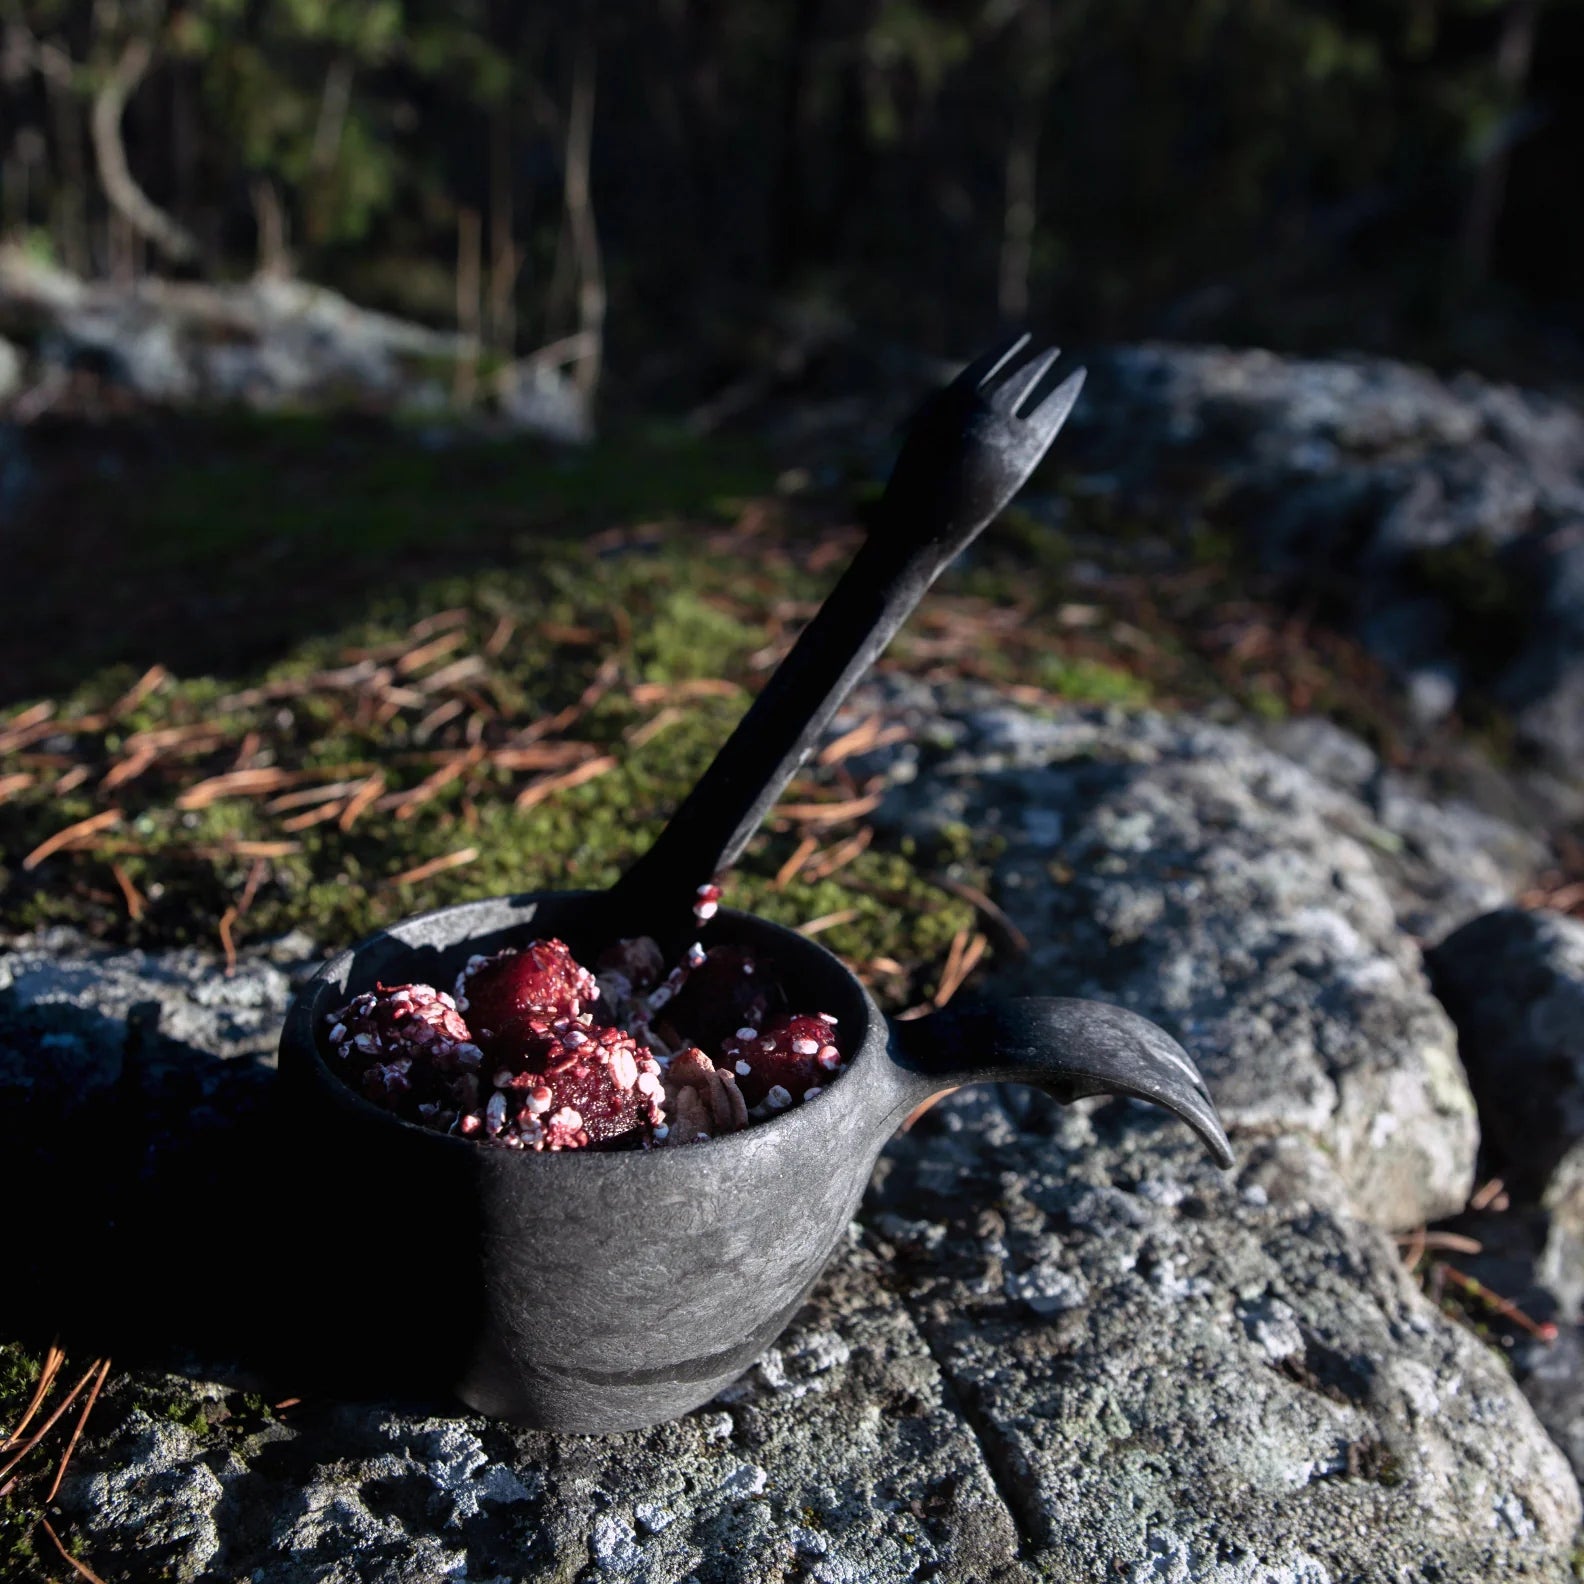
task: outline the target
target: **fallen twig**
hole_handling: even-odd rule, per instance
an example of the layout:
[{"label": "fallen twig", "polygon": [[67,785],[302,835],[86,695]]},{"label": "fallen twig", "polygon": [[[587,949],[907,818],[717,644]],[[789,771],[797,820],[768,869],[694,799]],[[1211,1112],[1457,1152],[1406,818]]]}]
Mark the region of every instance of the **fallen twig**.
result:
[{"label": "fallen twig", "polygon": [[246,915],[251,907],[268,869],[266,861],[260,858],[253,861],[237,905],[237,912],[239,917]]},{"label": "fallen twig", "polygon": [[908,728],[898,723],[885,727],[883,715],[876,714],[835,739],[819,752],[817,763],[827,768],[839,764],[848,758],[905,740],[909,736]]},{"label": "fallen twig", "polygon": [[625,732],[625,740],[631,748],[641,748],[663,731],[685,719],[685,712],[674,706],[666,705],[647,721]]},{"label": "fallen twig", "polygon": [[[938,1008],[943,1007],[950,1001],[978,965],[989,945],[987,936],[976,933],[964,942],[967,931],[963,929],[954,939],[947,965],[932,1003]],[[963,942],[962,949],[958,950],[959,942]]]},{"label": "fallen twig", "polygon": [[226,960],[225,974],[229,977],[234,975],[237,965],[237,955],[232,932],[232,928],[238,917],[238,909],[234,904],[226,908],[218,923],[218,932]]},{"label": "fallen twig", "polygon": [[806,936],[813,936],[857,918],[859,914],[858,908],[845,908],[823,915],[798,926],[798,932]]},{"label": "fallen twig", "polygon": [[483,645],[484,654],[491,659],[496,658],[503,652],[516,630],[516,622],[510,617],[503,614],[499,618],[494,629]]},{"label": "fallen twig", "polygon": [[281,829],[295,833],[341,817],[344,811],[343,805],[337,802],[329,802],[315,808],[311,808],[281,821]]},{"label": "fallen twig", "polygon": [[800,823],[834,824],[857,818],[874,811],[882,801],[882,794],[874,793],[867,796],[837,802],[788,804],[779,805],[774,811],[774,816]]},{"label": "fallen twig", "polygon": [[232,797],[262,795],[301,783],[306,777],[306,772],[292,772],[277,768],[262,768],[229,771],[196,783],[177,798],[177,808],[187,811],[201,810],[220,800]]},{"label": "fallen twig", "polygon": [[874,829],[863,825],[855,835],[836,845],[808,866],[806,878],[811,883],[828,879],[852,862],[868,849],[874,838]]},{"label": "fallen twig", "polygon": [[476,654],[460,658],[416,683],[419,693],[426,695],[431,695],[464,681],[487,674],[486,662]]},{"label": "fallen twig", "polygon": [[1420,1227],[1409,1233],[1399,1234],[1396,1241],[1414,1251],[1416,1257],[1404,1260],[1411,1268],[1426,1250],[1440,1250],[1475,1255],[1483,1253],[1483,1245],[1479,1240],[1459,1234],[1441,1231],[1433,1231]]},{"label": "fallen twig", "polygon": [[126,784],[139,777],[157,761],[158,754],[153,748],[142,746],[113,763],[99,783],[99,791],[109,791]]},{"label": "fallen twig", "polygon": [[641,709],[655,704],[672,703],[708,697],[736,697],[744,691],[739,684],[723,679],[690,679],[671,683],[641,683],[633,685],[628,694],[630,700]]},{"label": "fallen twig", "polygon": [[277,814],[330,801],[337,801],[356,791],[364,782],[360,779],[339,781],[283,794],[273,799],[265,805],[265,812]]},{"label": "fallen twig", "polygon": [[467,633],[453,631],[444,634],[401,655],[396,662],[396,672],[405,677],[410,677],[426,665],[453,652],[467,642]]},{"label": "fallen twig", "polygon": [[1003,910],[985,892],[966,882],[947,876],[937,874],[930,877],[931,883],[967,902],[977,910],[986,924],[1000,937],[999,948],[1018,956],[1026,955],[1029,949],[1028,939]]},{"label": "fallen twig", "polygon": [[344,832],[350,831],[358,818],[382,796],[387,783],[383,772],[376,771],[367,778],[349,800],[339,817],[338,828]]},{"label": "fallen twig", "polygon": [[597,756],[597,750],[592,743],[564,741],[532,742],[522,746],[507,745],[493,750],[488,756],[490,764],[509,772],[560,769],[579,764]]},{"label": "fallen twig", "polygon": [[455,754],[416,786],[407,791],[394,794],[381,801],[381,807],[389,808],[398,821],[405,821],[413,817],[421,807],[451,783],[463,775],[483,758],[482,753],[475,748]]},{"label": "fallen twig", "polygon": [[466,625],[470,615],[466,607],[451,607],[416,620],[408,630],[409,637],[415,640],[422,640],[432,635]]}]

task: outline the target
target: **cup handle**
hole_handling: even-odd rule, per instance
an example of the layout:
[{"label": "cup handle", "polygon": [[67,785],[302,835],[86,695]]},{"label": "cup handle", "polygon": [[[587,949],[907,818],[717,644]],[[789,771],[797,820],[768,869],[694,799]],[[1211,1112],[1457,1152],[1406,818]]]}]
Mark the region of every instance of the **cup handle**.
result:
[{"label": "cup handle", "polygon": [[1192,1128],[1220,1167],[1229,1168],[1235,1160],[1213,1101],[1194,1062],[1177,1042],[1144,1017],[1108,1003],[1068,998],[1027,997],[965,1002],[918,1019],[892,1024],[891,1058],[906,1100],[914,1106],[947,1089],[975,1082],[1008,1081],[1036,1085],[1063,1103],[1098,1094],[1124,1095],[1152,1102],[1173,1113]]}]

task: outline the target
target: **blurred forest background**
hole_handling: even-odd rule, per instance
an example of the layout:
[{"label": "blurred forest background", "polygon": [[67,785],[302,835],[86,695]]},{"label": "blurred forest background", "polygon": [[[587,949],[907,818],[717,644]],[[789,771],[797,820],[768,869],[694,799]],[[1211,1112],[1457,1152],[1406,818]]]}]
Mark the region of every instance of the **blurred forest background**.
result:
[{"label": "blurred forest background", "polygon": [[502,360],[551,346],[589,395],[600,379],[637,402],[700,395],[748,360],[787,358],[851,323],[930,352],[963,352],[1003,319],[1071,327],[1085,338],[1218,339],[1298,350],[1360,347],[1547,382],[1571,381],[1584,343],[1584,207],[1577,201],[1584,136],[1584,5],[1561,0],[712,0],[527,5],[491,0],[5,0],[0,9],[0,219],[8,239],[77,275],[127,279],[148,271],[214,279],[293,274],[434,327],[454,327]]}]

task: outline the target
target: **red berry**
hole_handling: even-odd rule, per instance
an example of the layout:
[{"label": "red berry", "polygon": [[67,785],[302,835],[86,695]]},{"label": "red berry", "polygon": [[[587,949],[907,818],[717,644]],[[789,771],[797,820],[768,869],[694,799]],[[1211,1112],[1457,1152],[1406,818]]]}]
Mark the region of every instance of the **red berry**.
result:
[{"label": "red berry", "polygon": [[743,1027],[760,1028],[768,1017],[784,1008],[784,1000],[770,965],[737,946],[715,946],[706,953],[703,963],[692,969],[682,987],[664,1011],[665,1021],[705,1052],[720,1053],[723,1043]]},{"label": "red berry", "polygon": [[805,1096],[810,1089],[823,1087],[838,1071],[842,1058],[835,1041],[835,1021],[820,1014],[798,1014],[779,1018],[760,1031],[745,1026],[723,1042],[721,1065],[735,1074],[739,1088],[750,1108],[766,1105],[771,1111],[782,1109]]},{"label": "red berry", "polygon": [[560,1017],[576,1017],[599,993],[594,977],[575,961],[568,947],[558,939],[536,940],[521,952],[509,948],[490,957],[473,957],[457,979],[455,999],[482,1047],[494,1057],[508,1052],[530,1034],[533,1026]]},{"label": "red berry", "polygon": [[509,1064],[492,1075],[495,1091],[484,1117],[509,1144],[516,1138],[527,1148],[559,1150],[620,1142],[645,1143],[663,1118],[660,1066],[651,1053],[626,1032],[563,1018],[531,1031]]},{"label": "red berry", "polygon": [[426,984],[408,984],[365,992],[327,1018],[329,1043],[346,1066],[347,1080],[374,1102],[415,1119],[422,1104],[437,1105],[446,1095],[450,1081],[477,1070],[484,1057],[450,996]]},{"label": "red berry", "polygon": [[629,991],[645,991],[661,981],[666,971],[664,960],[658,943],[646,935],[621,940],[601,953],[596,962],[597,977],[617,976],[626,982]]}]

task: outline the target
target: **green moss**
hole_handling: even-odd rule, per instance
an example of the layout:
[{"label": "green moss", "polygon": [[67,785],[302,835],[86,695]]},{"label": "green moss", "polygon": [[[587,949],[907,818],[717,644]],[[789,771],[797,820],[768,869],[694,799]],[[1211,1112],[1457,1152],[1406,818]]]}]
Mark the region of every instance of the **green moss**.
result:
[{"label": "green moss", "polygon": [[1278,722],[1284,720],[1288,713],[1286,701],[1271,689],[1256,686],[1249,694],[1248,703],[1254,714],[1267,721]]},{"label": "green moss", "polygon": [[[39,1559],[33,1536],[38,1511],[29,1485],[19,1481],[18,1489],[0,1499],[0,1578],[24,1578],[32,1576]],[[19,1420],[32,1395],[39,1377],[41,1361],[18,1345],[0,1343],[0,1432],[8,1433]]]},{"label": "green moss", "polygon": [[1031,669],[1036,684],[1073,703],[1112,704],[1134,707],[1145,705],[1151,700],[1153,691],[1148,681],[1120,667],[1089,659],[1068,659],[1052,653],[1037,656]]}]

